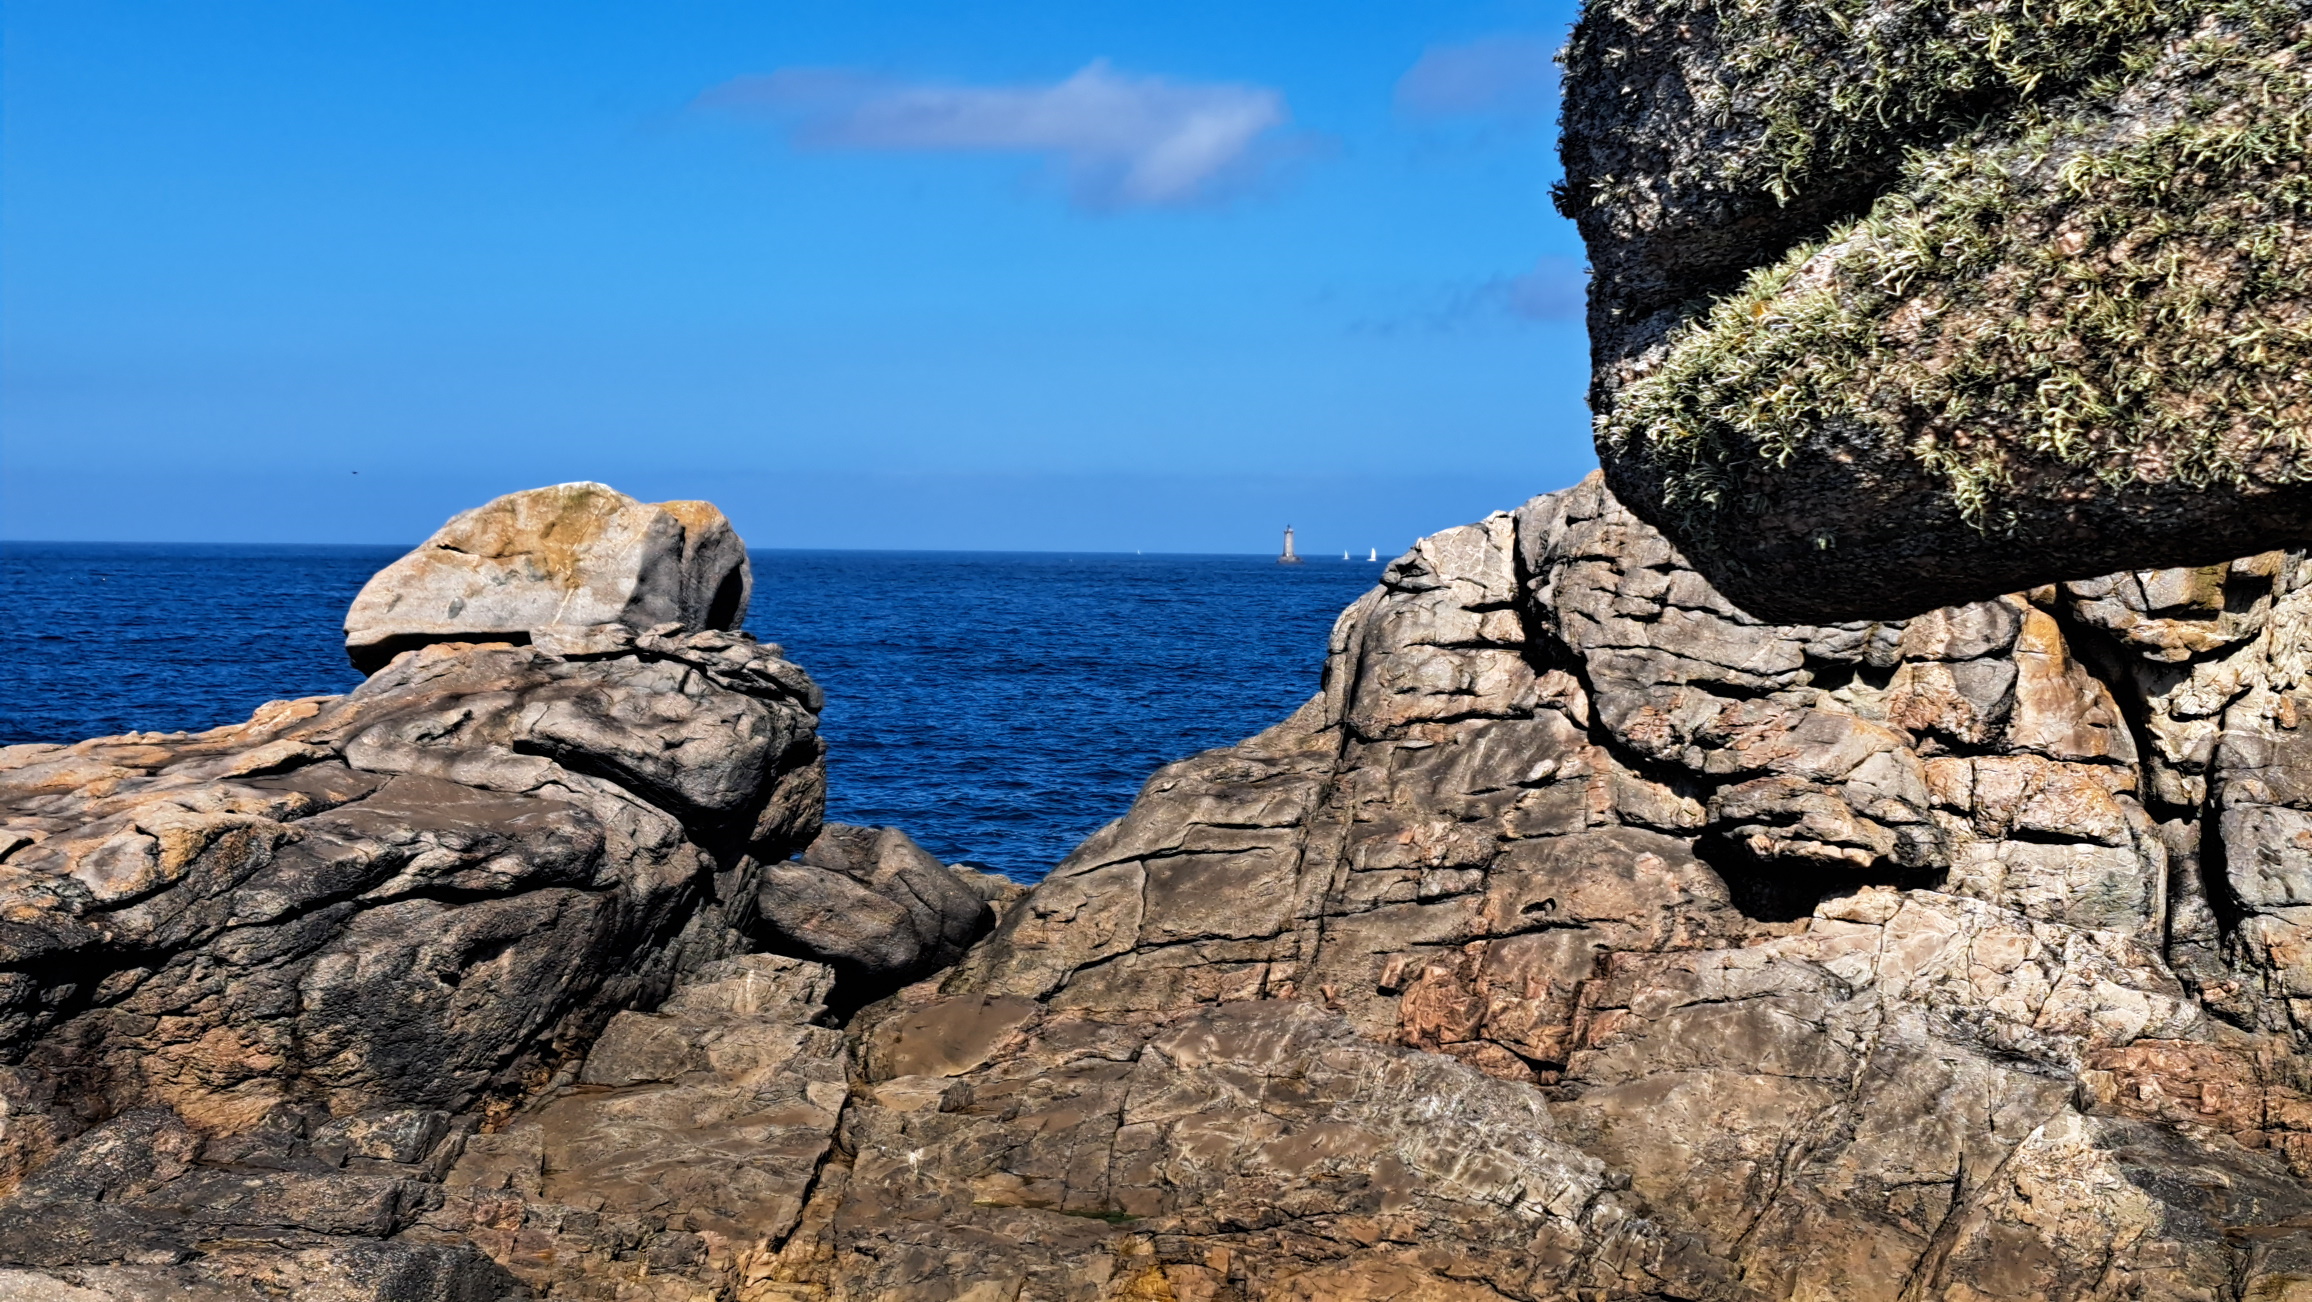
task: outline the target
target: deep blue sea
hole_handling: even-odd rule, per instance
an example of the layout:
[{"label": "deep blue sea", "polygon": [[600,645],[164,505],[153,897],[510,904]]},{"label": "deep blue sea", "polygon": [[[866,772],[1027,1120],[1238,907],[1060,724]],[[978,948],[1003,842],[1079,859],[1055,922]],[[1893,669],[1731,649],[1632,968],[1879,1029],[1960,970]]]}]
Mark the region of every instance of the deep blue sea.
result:
[{"label": "deep blue sea", "polygon": [[[1379,564],[1322,559],[1294,567],[1246,556],[757,551],[749,630],[784,647],[826,689],[831,819],[901,826],[943,858],[983,863],[1026,881],[1040,877],[1088,833],[1122,812],[1150,771],[1171,760],[1243,738],[1282,718],[1317,688],[1327,633],[1337,613],[1379,577]],[[240,720],[266,700],[347,691],[359,681],[342,654],[340,618],[363,581],[404,549],[389,547],[0,543],[0,742],[59,741],[138,730],[197,730]]]}]

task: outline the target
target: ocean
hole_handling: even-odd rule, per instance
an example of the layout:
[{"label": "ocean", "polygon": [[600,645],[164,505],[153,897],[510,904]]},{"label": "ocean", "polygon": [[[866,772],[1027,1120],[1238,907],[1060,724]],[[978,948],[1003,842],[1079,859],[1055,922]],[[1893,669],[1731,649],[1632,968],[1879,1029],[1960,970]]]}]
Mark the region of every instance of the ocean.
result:
[{"label": "ocean", "polygon": [[[1148,775],[1163,763],[1244,738],[1281,719],[1316,690],[1332,620],[1380,575],[1380,564],[1323,559],[1286,567],[1266,557],[1036,553],[757,551],[749,631],[784,648],[825,688],[831,820],[902,827],[943,859],[979,863],[1024,881],[1037,880],[1087,835],[1124,811]],[[363,581],[405,549],[393,547],[0,543],[0,744],[67,741],[131,731],[199,730],[241,720],[265,700],[348,691],[360,681],[342,653],[340,618]]]}]

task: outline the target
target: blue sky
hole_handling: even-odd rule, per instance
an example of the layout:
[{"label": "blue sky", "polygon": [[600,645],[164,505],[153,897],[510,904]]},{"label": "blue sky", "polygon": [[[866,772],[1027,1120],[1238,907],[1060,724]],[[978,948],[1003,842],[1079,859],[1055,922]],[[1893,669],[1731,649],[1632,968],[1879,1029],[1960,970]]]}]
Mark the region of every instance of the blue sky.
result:
[{"label": "blue sky", "polygon": [[1416,536],[1568,483],[1589,469],[1578,237],[1553,213],[1555,81],[1546,61],[1574,16],[1571,3],[462,3],[8,2],[0,173],[0,537],[405,542],[492,493],[564,479],[598,478],[641,496],[716,499],[756,545],[1250,551],[1294,522],[1311,549],[1399,549]]}]

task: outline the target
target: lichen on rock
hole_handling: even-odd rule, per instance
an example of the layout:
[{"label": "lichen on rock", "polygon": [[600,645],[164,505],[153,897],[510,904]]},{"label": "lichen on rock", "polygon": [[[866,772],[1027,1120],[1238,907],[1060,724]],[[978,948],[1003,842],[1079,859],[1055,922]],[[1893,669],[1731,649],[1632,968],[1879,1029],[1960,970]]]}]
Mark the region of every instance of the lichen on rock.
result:
[{"label": "lichen on rock", "polygon": [[[2065,5],[2026,21],[1995,6],[1721,6],[1690,49],[1645,45],[1656,63],[1683,67],[1689,92],[1673,105],[1617,100],[1606,83],[1663,75],[1601,46],[1632,17],[1617,5],[1593,6],[1571,56],[1589,99],[1568,109],[1570,196],[1600,267],[1593,313],[1601,454],[1619,494],[1671,534],[1736,601],[1775,617],[1891,615],[2117,567],[2205,563],[2305,539],[2312,470],[2304,219],[2309,35],[2296,9],[2273,0],[2194,6]],[[1677,153],[1634,178],[1596,173],[1639,127],[1667,129],[1680,147],[1729,140],[1720,161]]]}]

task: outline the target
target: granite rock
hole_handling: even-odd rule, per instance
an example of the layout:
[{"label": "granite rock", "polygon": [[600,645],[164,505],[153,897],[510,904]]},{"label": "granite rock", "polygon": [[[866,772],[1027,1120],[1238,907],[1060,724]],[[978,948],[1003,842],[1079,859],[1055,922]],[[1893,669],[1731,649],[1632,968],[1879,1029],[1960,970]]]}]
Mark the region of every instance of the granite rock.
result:
[{"label": "granite rock", "polygon": [[[629,1295],[690,1298],[744,1273],[791,1235],[831,1149],[848,1090],[842,1032],[821,1025],[835,974],[822,964],[752,953],[706,966],[653,1013],[621,1012],[592,1048],[572,1090],[546,1099],[504,1129],[470,1142],[425,1224],[483,1245],[533,1288],[550,1296],[625,1286]],[[652,1293],[651,1275],[667,1276],[673,1292]]]},{"label": "granite rock", "polygon": [[710,633],[632,636],[614,653],[565,658],[535,646],[433,646],[405,655],[349,695],[266,705],[248,723],[194,735],[138,735],[0,753],[0,804],[13,845],[0,865],[6,903],[0,1032],[11,1118],[0,1168],[15,1174],[44,1146],[43,1123],[68,1129],[117,1109],[166,1103],[208,1132],[231,1132],[290,1100],[344,1114],[377,1107],[466,1109],[571,1055],[617,1008],[659,999],[684,968],[749,946],[759,865],[783,858],[816,834],[822,789],[815,690],[797,669],[742,634]]},{"label": "granite rock", "polygon": [[816,685],[778,651],[738,631],[548,624],[525,642],[432,642],[397,655],[350,695],[269,703],[245,723],[196,734],[146,734],[0,749],[0,1263],[48,1270],[53,1286],[124,1297],[285,1295],[385,1299],[498,1299],[516,1283],[469,1241],[427,1235],[419,1219],[442,1204],[442,1182],[468,1138],[577,1066],[621,1009],[658,1006],[681,981],[775,940],[756,911],[763,864],[784,861],[818,836],[824,787]]},{"label": "granite rock", "polygon": [[828,824],[797,859],[764,868],[756,907],[766,926],[776,931],[788,949],[836,966],[860,982],[886,990],[952,964],[995,923],[985,885],[950,869],[898,829]]},{"label": "granite rock", "polygon": [[403,651],[436,642],[528,641],[546,627],[621,624],[640,630],[671,623],[689,631],[737,629],[744,620],[751,593],[751,571],[744,545],[721,512],[706,502],[641,503],[602,484],[575,482],[509,494],[454,517],[424,543],[371,578],[347,612],[346,649],[357,669],[372,673]]},{"label": "granite rock", "polygon": [[[1418,544],[1337,625],[1321,694],[1270,732],[1157,773],[1129,814],[1082,845],[954,970],[856,1018],[861,1070],[815,1217],[781,1251],[783,1278],[868,1296],[1175,1297],[1701,1298],[2276,1297],[2312,1285],[2312,1073],[2300,1000],[2287,693],[2297,671],[2302,558],[2276,553],[2225,567],[2222,600],[2190,575],[2159,571],[2002,597],[1893,624],[1765,625],[1732,605],[1596,481]],[[1548,1198],[1498,1189],[1455,1202],[1457,1118],[1479,1114],[1487,1150],[1565,1196],[1557,1217],[1523,1210]],[[1490,1100],[1537,1109],[1511,1121]]]},{"label": "granite rock", "polygon": [[[653,768],[618,726],[579,727],[604,786],[645,791],[711,867],[710,903],[591,964],[610,972],[542,1054],[518,998],[495,1025],[514,1081],[474,1074],[458,1019],[432,1022],[439,1064],[345,1079],[336,1062],[406,1063],[390,1008],[400,963],[372,962],[368,1021],[330,1030],[341,1056],[315,1069],[290,1038],[263,1064],[208,1056],[141,1090],[42,1055],[79,994],[28,1000],[8,1106],[20,1184],[0,1208],[0,1286],[76,1302],[277,1287],[321,1297],[761,1302],[771,1299],[1411,1300],[2283,1299],[2312,1290],[2312,753],[2296,743],[2312,704],[2312,565],[2295,552],[2046,586],[1890,623],[1767,625],[1734,606],[1597,480],[1421,541],[1336,623],[1319,694],[1267,733],[1159,770],[1134,804],[1025,895],[939,864],[894,829],[819,828],[785,797],[725,798],[764,730],[701,688],[690,763]],[[435,648],[405,659],[298,730],[205,751],[380,783],[447,783],[487,800],[576,798],[517,778],[544,744],[524,741],[576,664],[625,682],[665,659],[769,695],[796,676],[732,635],[588,631],[517,647]],[[575,823],[539,817],[517,837],[425,853],[467,908],[504,876],[559,882],[588,851]],[[212,1036],[310,1015],[233,1002],[229,981],[190,1012],[123,1008]],[[89,816],[154,779],[89,771],[54,809]],[[862,1008],[839,993],[902,934],[915,957],[875,970],[884,986],[958,958]],[[209,946],[201,961],[262,986],[270,949]],[[140,1064],[171,1043],[130,1016],[101,1023]],[[889,907],[837,917],[828,881]],[[431,736],[470,738],[456,764],[422,761]],[[121,740],[6,760],[84,763]],[[132,880],[126,855],[90,860],[89,882]],[[367,693],[413,695],[330,726]],[[246,1113],[208,1096],[235,1067]],[[766,864],[820,875],[788,897]],[[553,949],[542,930],[500,952]]]}]

